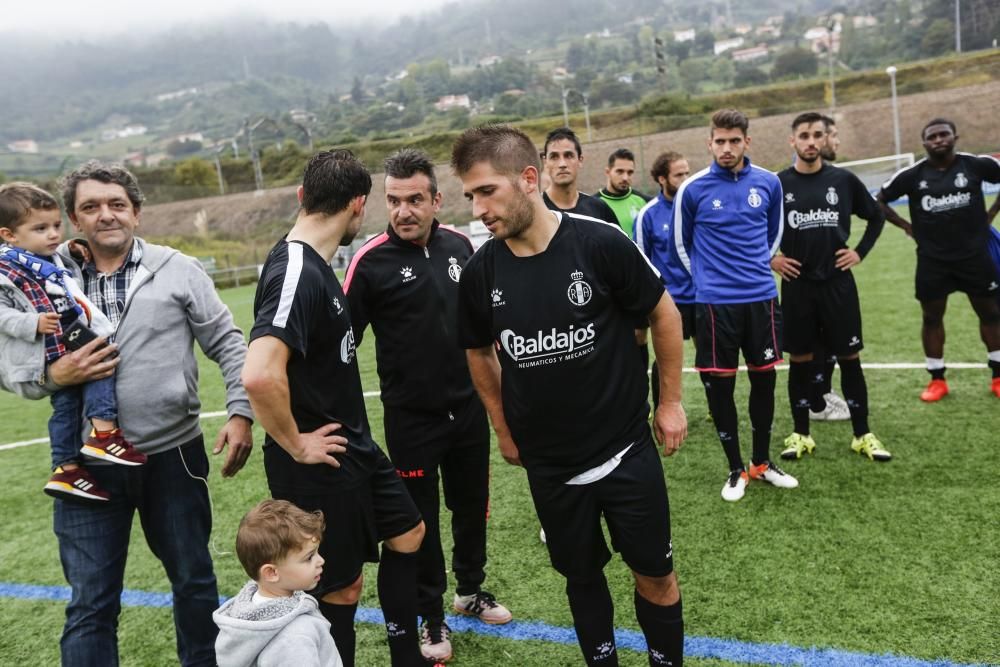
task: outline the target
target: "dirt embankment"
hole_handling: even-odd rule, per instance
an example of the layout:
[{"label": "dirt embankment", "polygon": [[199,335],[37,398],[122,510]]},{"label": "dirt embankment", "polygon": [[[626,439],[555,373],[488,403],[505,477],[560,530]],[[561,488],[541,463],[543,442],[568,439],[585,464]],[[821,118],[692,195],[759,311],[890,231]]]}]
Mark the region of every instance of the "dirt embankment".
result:
[{"label": "dirt embankment", "polygon": [[[143,213],[143,234],[151,236],[196,235],[214,232],[237,238],[254,235],[254,230],[284,222],[291,226],[297,209],[294,186],[267,190],[259,194],[244,193],[147,206]],[[992,151],[997,148],[995,112],[1000,96],[1000,82],[899,97],[899,107],[902,151],[923,154],[919,131],[930,118],[944,116],[956,122],[961,138],[959,148],[972,152]],[[687,155],[693,171],[709,164],[707,148],[708,128],[692,128],[678,131],[592,143],[584,146],[585,158],[580,177],[581,190],[592,192],[603,186],[606,156],[621,145],[632,149],[641,161],[637,168],[643,178],[636,182],[649,186],[648,169],[657,154],[666,150],[675,150]],[[841,141],[840,160],[852,160],[895,153],[891,101],[887,99],[844,106],[836,112]],[[788,164],[791,150],[788,144],[789,125],[795,113],[752,119],[750,156],[755,162],[770,169],[779,169]],[[461,185],[445,164],[438,168],[439,186],[444,196],[443,221],[457,224],[469,221],[472,211],[462,195]],[[386,225],[382,174],[375,174],[363,233],[375,233]]]}]

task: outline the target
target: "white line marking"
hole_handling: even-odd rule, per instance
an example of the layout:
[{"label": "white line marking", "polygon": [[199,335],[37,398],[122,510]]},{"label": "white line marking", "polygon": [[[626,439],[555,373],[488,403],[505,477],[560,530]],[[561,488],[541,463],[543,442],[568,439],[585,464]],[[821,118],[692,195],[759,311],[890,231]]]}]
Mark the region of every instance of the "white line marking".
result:
[{"label": "white line marking", "polygon": [[[903,363],[865,363],[861,366],[867,370],[907,370],[924,369],[925,365],[917,363]],[[9,450],[49,442],[49,438],[39,438],[0,445],[0,451]],[[950,362],[946,365],[948,369],[985,369],[988,365],[980,363]],[[203,413],[199,416],[202,420],[227,416],[227,412],[222,411]],[[366,399],[380,396],[380,391],[369,391],[362,393]],[[688,367],[683,369],[683,373],[697,373],[696,369]],[[781,370],[787,370],[787,364],[780,364],[774,368]],[[740,366],[740,371],[745,371],[747,366]]]}]

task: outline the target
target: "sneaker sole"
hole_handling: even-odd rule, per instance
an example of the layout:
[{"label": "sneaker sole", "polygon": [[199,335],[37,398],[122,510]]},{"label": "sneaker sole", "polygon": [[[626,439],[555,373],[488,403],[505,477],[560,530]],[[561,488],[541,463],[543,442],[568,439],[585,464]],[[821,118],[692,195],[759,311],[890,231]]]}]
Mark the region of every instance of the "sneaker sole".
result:
[{"label": "sneaker sole", "polygon": [[460,614],[473,617],[478,619],[485,623],[492,625],[501,625],[506,624],[512,621],[512,614],[504,620],[489,620],[475,613],[468,611],[457,606],[453,605],[453,609]]},{"label": "sneaker sole", "polygon": [[438,663],[445,663],[449,661],[453,658],[453,653],[449,653],[446,657],[439,657],[429,656],[423,653],[421,649],[421,655],[428,665],[434,665]]},{"label": "sneaker sole", "polygon": [[86,445],[81,448],[80,453],[89,457],[125,466],[139,466],[144,465],[146,461],[138,462],[125,460],[117,457],[102,450]]},{"label": "sneaker sole", "polygon": [[852,447],[852,451],[873,461],[886,462],[892,460],[892,454],[883,455],[875,454],[870,456],[866,453],[859,450],[854,450]]},{"label": "sneaker sole", "polygon": [[48,482],[42,490],[49,496],[66,500],[83,500],[100,503],[103,502],[109,502],[107,498],[87,493],[71,485],[59,482]]}]

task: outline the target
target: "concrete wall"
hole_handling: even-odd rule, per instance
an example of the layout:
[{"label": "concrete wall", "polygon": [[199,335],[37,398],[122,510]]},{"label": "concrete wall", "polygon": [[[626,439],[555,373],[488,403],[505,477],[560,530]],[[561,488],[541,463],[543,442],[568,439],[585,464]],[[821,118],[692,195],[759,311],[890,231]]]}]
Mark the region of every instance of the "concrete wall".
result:
[{"label": "concrete wall", "polygon": [[[291,225],[297,209],[294,186],[263,191],[261,195],[245,193],[148,206],[143,213],[143,233],[150,235],[193,235],[200,229],[217,230],[238,236],[264,223],[285,220]],[[971,152],[995,151],[1000,145],[995,118],[1000,99],[1000,81],[987,84],[912,95],[899,98],[902,151],[923,154],[919,133],[926,121],[935,116],[944,116],[956,121],[960,136],[959,148]],[[895,154],[890,99],[882,100],[845,106],[836,112],[842,144],[839,157],[842,161]],[[791,152],[788,142],[790,123],[796,113],[751,120],[751,159],[762,166],[777,170],[789,164]],[[638,166],[649,183],[648,169],[657,154],[668,149],[679,151],[687,156],[694,171],[709,164],[707,127],[673,131],[641,137],[643,164]],[[580,178],[581,190],[592,192],[603,186],[606,156],[619,146],[627,146],[639,155],[640,139],[634,137],[597,142],[584,146],[584,161]],[[445,164],[438,168],[439,183],[444,196],[443,221],[455,224],[471,219],[471,208],[462,195],[461,185]],[[379,232],[386,224],[383,175],[373,175],[373,186],[363,233]]]}]

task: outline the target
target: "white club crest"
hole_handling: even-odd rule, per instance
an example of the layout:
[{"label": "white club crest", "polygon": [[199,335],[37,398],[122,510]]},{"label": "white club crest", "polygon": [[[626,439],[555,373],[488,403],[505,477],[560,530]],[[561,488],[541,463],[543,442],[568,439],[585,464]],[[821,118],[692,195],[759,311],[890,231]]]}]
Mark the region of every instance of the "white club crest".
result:
[{"label": "white club crest", "polygon": [[458,260],[453,257],[449,257],[449,266],[447,270],[450,278],[455,282],[459,282],[462,270],[462,267],[458,264]]},{"label": "white club crest", "polygon": [[954,183],[955,188],[964,188],[968,186],[969,182],[966,176],[960,171],[956,176]]},{"label": "white club crest", "polygon": [[592,299],[592,289],[590,285],[584,281],[584,275],[581,271],[577,270],[571,273],[571,277],[572,281],[567,292],[567,296],[570,302],[578,306],[584,306]]},{"label": "white club crest", "polygon": [[758,192],[756,188],[751,187],[747,199],[748,204],[753,208],[757,208],[761,206],[763,202],[763,198],[761,196]]},{"label": "white club crest", "polygon": [[834,187],[829,187],[825,197],[826,201],[832,206],[838,205],[839,200],[838,195]]}]

